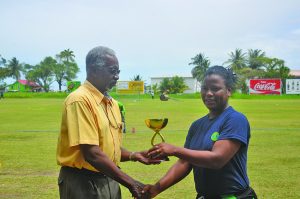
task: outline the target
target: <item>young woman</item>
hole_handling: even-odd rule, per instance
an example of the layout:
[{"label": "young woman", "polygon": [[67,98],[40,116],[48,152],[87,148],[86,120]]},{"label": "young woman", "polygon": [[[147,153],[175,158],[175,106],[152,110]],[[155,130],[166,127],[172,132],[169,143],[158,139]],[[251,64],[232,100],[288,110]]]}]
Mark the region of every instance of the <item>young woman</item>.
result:
[{"label": "young woman", "polygon": [[147,185],[144,189],[145,194],[150,194],[152,198],[181,180],[185,177],[193,170],[194,176],[194,180],[197,193],[196,199],[220,199],[231,198],[256,199],[257,197],[254,191],[249,185],[249,180],[247,174],[247,156],[250,134],[250,127],[247,119],[243,114],[238,112],[228,104],[228,100],[231,95],[235,82],[235,77],[232,71],[220,66],[213,66],[208,69],[205,75],[201,91],[201,95],[203,102],[209,111],[207,115],[193,122],[189,130],[184,147],[179,147],[164,143],[159,144],[150,149],[148,155],[153,157],[158,156],[162,157],[167,156],[175,156],[180,158],[159,181],[154,185]]}]

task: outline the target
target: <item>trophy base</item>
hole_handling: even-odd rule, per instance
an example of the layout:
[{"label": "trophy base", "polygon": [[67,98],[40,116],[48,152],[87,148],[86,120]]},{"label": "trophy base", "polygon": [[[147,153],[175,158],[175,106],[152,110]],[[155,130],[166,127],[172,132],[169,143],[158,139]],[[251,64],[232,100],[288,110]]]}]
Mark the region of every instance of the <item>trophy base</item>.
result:
[{"label": "trophy base", "polygon": [[165,156],[167,157],[157,158],[159,157],[151,157],[151,159],[156,160],[160,160],[160,162],[169,161],[170,161],[169,157]]},{"label": "trophy base", "polygon": [[165,157],[165,158],[161,160],[161,162],[168,161],[169,161],[171,160],[167,157]]}]

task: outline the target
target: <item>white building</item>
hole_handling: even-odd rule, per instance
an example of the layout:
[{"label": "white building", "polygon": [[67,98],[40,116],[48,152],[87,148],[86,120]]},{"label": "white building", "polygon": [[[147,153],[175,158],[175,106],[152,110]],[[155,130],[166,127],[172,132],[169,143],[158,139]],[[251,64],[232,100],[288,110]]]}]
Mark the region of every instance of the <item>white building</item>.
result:
[{"label": "white building", "polygon": [[[183,92],[186,93],[193,93],[200,92],[201,90],[201,86],[200,82],[198,82],[195,78],[191,77],[188,77],[186,76],[181,78],[185,79],[184,80],[186,86],[188,86],[188,89]],[[167,78],[171,79],[173,77],[151,77],[151,87],[156,84],[159,86],[161,81],[165,78]]]}]

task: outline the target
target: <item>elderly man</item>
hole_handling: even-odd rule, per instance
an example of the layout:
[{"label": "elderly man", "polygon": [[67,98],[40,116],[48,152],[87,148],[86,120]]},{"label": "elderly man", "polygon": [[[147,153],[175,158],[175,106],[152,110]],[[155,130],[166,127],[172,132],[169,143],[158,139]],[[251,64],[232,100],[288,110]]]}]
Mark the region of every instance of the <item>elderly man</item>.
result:
[{"label": "elderly man", "polygon": [[144,164],[156,164],[160,161],[148,159],[145,152],[130,152],[121,147],[122,133],[122,122],[119,108],[117,102],[108,95],[107,91],[114,86],[119,78],[120,73],[118,60],[113,50],[106,47],[99,46],[92,49],[86,56],[86,66],[87,78],[83,85],[67,97],[64,103],[61,126],[61,130],[58,141],[57,152],[57,161],[61,168],[58,180],[60,196],[63,199],[87,199],[91,198],[96,199],[121,199],[121,193],[119,183],[128,188],[134,197],[139,198],[144,185],[126,174],[120,170],[119,165],[120,161],[138,161]]}]

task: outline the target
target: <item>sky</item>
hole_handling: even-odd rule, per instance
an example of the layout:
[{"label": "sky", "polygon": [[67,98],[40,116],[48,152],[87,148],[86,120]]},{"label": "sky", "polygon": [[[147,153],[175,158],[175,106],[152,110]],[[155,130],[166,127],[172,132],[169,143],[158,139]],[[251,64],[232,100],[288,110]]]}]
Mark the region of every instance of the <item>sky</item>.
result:
[{"label": "sky", "polygon": [[[119,80],[130,80],[136,75],[140,75],[150,85],[150,77],[167,76],[191,76],[191,70],[193,66],[188,64],[196,54],[203,53],[210,59],[212,65],[222,65],[229,59],[229,53],[238,48],[245,52],[249,49],[259,49],[266,52],[267,56],[282,59],[290,69],[300,69],[300,0],[294,0],[153,0],[149,1],[143,0],[64,0],[0,0],[0,54],[7,59],[15,57],[21,62],[35,65],[47,56],[54,56],[67,48],[74,52],[76,61],[80,68],[77,79],[83,82],[86,76],[85,69],[85,57],[89,50],[100,45],[107,46],[115,51],[119,60],[121,73]],[[55,82],[51,85],[54,90],[58,88]],[[8,83],[12,83],[13,79],[7,79]]]}]

